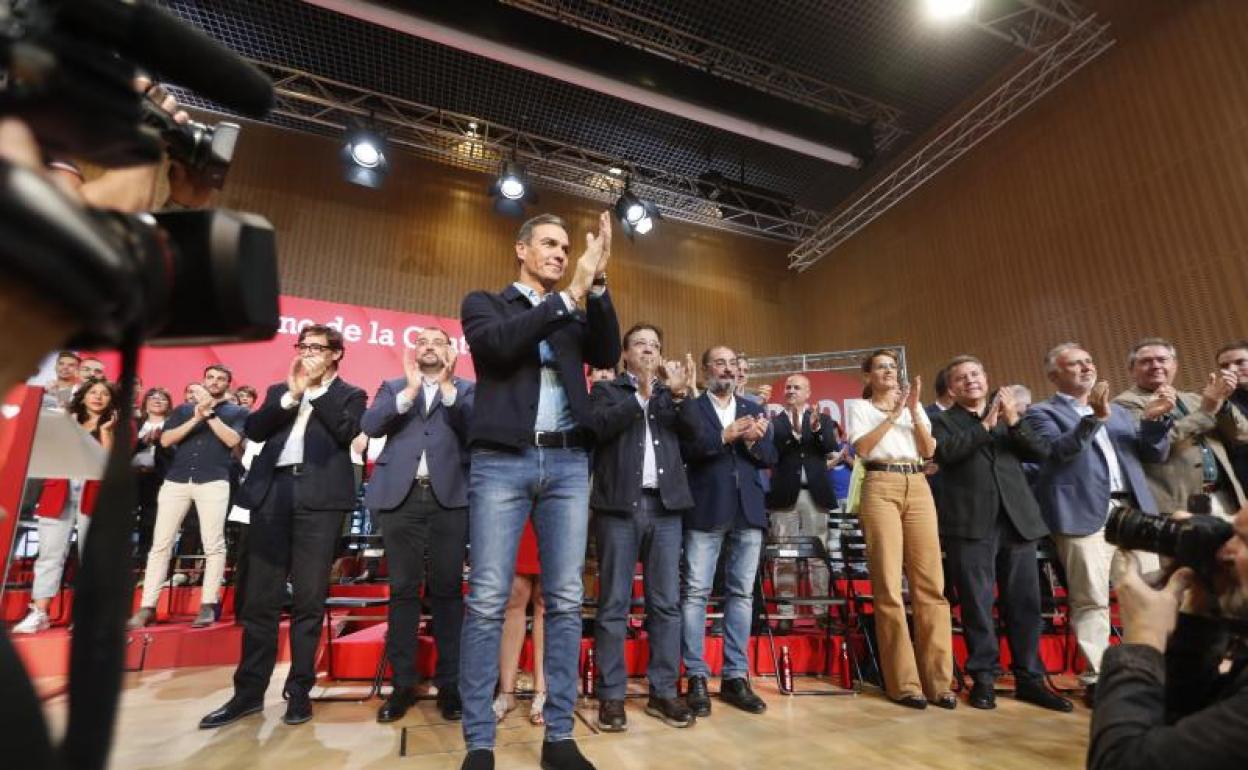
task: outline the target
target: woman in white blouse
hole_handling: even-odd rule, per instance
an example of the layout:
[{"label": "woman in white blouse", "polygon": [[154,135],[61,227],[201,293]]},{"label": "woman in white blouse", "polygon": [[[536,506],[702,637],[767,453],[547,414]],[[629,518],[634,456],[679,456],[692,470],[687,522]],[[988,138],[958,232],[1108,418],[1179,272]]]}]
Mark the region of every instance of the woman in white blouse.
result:
[{"label": "woman in white blouse", "polygon": [[[847,402],[847,427],[850,443],[867,468],[861,492],[860,518],[866,541],[880,655],[886,693],[896,703],[920,710],[930,703],[950,710],[958,705],[952,691],[952,635],[949,605],[944,595],[943,572],[934,501],[923,471],[923,462],[936,451],[927,416],[919,401],[921,381],[918,377],[910,389],[901,383],[898,354],[890,350],[877,350],[863,361],[864,399]],[[902,593],[902,570],[908,581],[916,637],[912,645]]]}]

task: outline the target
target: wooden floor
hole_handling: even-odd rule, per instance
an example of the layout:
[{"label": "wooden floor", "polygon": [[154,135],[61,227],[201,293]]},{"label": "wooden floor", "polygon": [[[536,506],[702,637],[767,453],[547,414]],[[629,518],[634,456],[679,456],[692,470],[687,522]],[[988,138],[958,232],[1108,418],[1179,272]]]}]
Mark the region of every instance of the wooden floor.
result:
[{"label": "wooden floor", "polygon": [[[629,732],[622,734],[594,734],[592,710],[586,706],[576,724],[577,743],[600,770],[667,768],[765,768],[769,770],[835,769],[904,770],[923,768],[1080,768],[1084,763],[1090,712],[1080,704],[1072,714],[1054,714],[1001,696],[996,711],[977,711],[962,704],[953,712],[930,708],[920,713],[891,704],[873,689],[852,697],[783,697],[770,679],[755,685],[770,707],[763,716],[748,715],[715,701],[713,716],[687,729],[672,729],[645,715],[643,699],[628,699]],[[229,699],[231,667],[177,669],[128,675],[111,768],[264,768],[270,770],[417,768],[424,770],[455,770],[464,758],[459,724],[442,722],[432,702],[420,702],[400,724],[380,725],[373,720],[379,702],[314,704],[314,721],[293,728],[283,724],[280,686],[286,668],[278,666],[264,712],[217,731],[197,730],[198,718]],[[500,725],[495,765],[500,770],[537,767],[543,728],[528,725],[526,702]],[[64,723],[64,698],[48,702],[48,715],[55,726]],[[812,680],[798,679],[799,689],[820,687]]]}]

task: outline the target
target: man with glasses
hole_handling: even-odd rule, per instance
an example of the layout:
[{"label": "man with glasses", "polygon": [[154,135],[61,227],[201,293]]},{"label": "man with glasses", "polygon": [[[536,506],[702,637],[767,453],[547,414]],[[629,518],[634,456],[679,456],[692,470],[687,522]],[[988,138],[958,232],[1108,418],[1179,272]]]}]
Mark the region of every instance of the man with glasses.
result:
[{"label": "man with glasses", "polygon": [[753,692],[748,681],[748,646],[754,584],[767,522],[763,489],[756,471],[775,465],[778,456],[762,406],[735,395],[738,360],[732,348],[716,345],[703,352],[702,361],[706,391],[681,412],[688,429],[681,442],[694,504],[685,517],[682,599],[682,656],[688,679],[685,699],[696,717],[708,717],[712,711],[706,682],[711,672],[703,656],[707,604],[720,551],[726,548],[724,618],[724,659],[721,675],[720,699],[754,715],[766,711],[766,703]]},{"label": "man with glasses", "polygon": [[597,368],[613,367],[620,358],[619,326],[605,281],[611,238],[611,216],[603,211],[566,288],[556,292],[569,261],[570,243],[564,220],[546,213],[523,223],[513,244],[518,280],[500,292],[475,291],[464,298],[461,317],[478,378],[470,435],[471,459],[469,492],[470,588],[463,627],[460,672],[464,737],[468,749],[463,770],[493,770],[496,720],[492,705],[499,672],[499,648],[505,609],[511,592],[517,550],[526,521],[531,517],[538,542],[545,611],[546,736],[541,749],[541,766],[547,770],[593,770],[572,739],[581,631],[582,572],[588,532],[589,449],[593,442],[591,405],[585,383],[584,364]]},{"label": "man with glasses", "polygon": [[432,606],[437,655],[435,678],[438,708],[446,720],[458,720],[463,712],[458,689],[459,649],[463,610],[461,585],[468,538],[467,485],[467,427],[472,415],[474,384],[454,376],[457,353],[444,329],[424,328],[415,339],[415,348],[403,351],[404,376],[383,382],[360,424],[367,437],[386,439],[365,495],[365,507],[380,517],[391,581],[386,653],[393,672],[393,690],[376,717],[382,723],[400,720],[416,701],[416,641],[421,612],[421,589],[428,555],[429,572],[428,591]]},{"label": "man with glasses", "polygon": [[248,438],[265,445],[253,462],[239,494],[239,504],[252,512],[249,537],[248,597],[243,616],[242,655],[234,676],[234,694],[230,701],[200,720],[200,728],[218,728],[261,710],[277,653],[279,622],[288,576],[293,589],[290,631],[291,666],[283,692],[289,702],[282,721],[292,726],[312,719],[309,692],[316,679],[315,658],[320,639],[329,574],[344,515],[355,506],[355,489],[349,446],[359,431],[367,394],[338,376],[339,364],[345,352],[341,331],[319,324],[302,328],[286,381],[270,385],[261,408],[249,416],[244,429]]},{"label": "man with glasses", "polygon": [[1162,462],[1146,462],[1143,467],[1159,509],[1163,513],[1189,509],[1192,504],[1228,519],[1245,503],[1244,489],[1235,475],[1227,450],[1227,445],[1248,442],[1248,416],[1231,406],[1230,399],[1238,384],[1237,374],[1226,368],[1210,373],[1200,393],[1176,391],[1173,384],[1177,371],[1177,354],[1174,345],[1165,339],[1153,337],[1140,340],[1128,355],[1128,368],[1135,384],[1115,398],[1115,402],[1139,418],[1156,395],[1161,395],[1176,404],[1169,415],[1170,453]]}]

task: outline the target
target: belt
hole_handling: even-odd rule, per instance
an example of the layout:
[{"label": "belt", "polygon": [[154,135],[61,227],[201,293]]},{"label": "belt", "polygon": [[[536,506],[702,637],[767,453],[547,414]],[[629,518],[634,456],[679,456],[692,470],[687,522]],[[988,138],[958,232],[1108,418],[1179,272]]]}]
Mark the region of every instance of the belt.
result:
[{"label": "belt", "polygon": [[300,463],[298,464],[294,464],[276,467],[273,473],[278,474],[287,473],[293,476],[301,476],[308,470],[305,464]]},{"label": "belt", "polygon": [[431,477],[416,477],[414,480],[414,484],[415,486],[427,488],[432,486]]},{"label": "belt", "polygon": [[1207,494],[1213,494],[1219,491],[1221,487],[1218,483],[1207,483],[1203,484],[1202,491]]},{"label": "belt", "polygon": [[868,462],[865,464],[868,471],[878,471],[907,474],[916,474],[924,472],[922,463],[896,463]]},{"label": "belt", "polygon": [[536,447],[551,448],[587,448],[589,444],[588,438],[584,432],[579,430],[571,430],[562,432],[537,431],[533,434],[532,445]]},{"label": "belt", "polygon": [[1131,493],[1123,491],[1124,492],[1111,492],[1110,496],[1110,500],[1129,501],[1132,499]]},{"label": "belt", "polygon": [[643,495],[656,496],[660,496],[660,490],[656,487],[643,487],[641,491]]}]

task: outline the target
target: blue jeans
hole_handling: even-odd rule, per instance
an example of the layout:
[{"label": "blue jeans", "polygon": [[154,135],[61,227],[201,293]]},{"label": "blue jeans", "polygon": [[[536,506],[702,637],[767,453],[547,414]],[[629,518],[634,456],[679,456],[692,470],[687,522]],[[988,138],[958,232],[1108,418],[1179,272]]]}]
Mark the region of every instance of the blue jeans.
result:
[{"label": "blue jeans", "polygon": [[721,675],[723,679],[747,677],[749,669],[747,647],[752,619],[753,590],[763,539],[761,529],[748,528],[705,531],[686,529],[684,533],[682,600],[682,656],[687,675],[707,677],[711,674],[703,658],[706,612],[720,550],[726,544],[728,549],[725,567],[724,630],[724,661]]},{"label": "blue jeans", "polygon": [[468,749],[493,749],[497,722],[491,707],[499,674],[499,647],[505,607],[510,596],[519,542],[526,520],[532,515],[539,553],[545,612],[545,670],[548,694],[544,711],[547,742],[570,739],[573,733],[573,710],[576,702],[581,630],[582,576],[588,529],[589,470],[587,451],[581,449],[529,448],[520,453],[477,449],[472,454],[469,491],[470,586],[462,632],[459,681],[463,707],[463,731]]},{"label": "blue jeans", "polygon": [[680,591],[680,558],[682,539],[682,517],[665,509],[657,496],[642,495],[641,504],[632,515],[598,512],[595,519],[600,579],[600,597],[595,636],[599,700],[619,700],[625,697],[627,672],[624,660],[624,649],[636,561],[642,561],[649,654],[647,673],[651,693],[664,699],[677,696],[681,630]]}]

